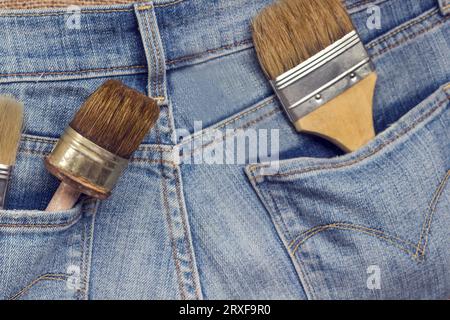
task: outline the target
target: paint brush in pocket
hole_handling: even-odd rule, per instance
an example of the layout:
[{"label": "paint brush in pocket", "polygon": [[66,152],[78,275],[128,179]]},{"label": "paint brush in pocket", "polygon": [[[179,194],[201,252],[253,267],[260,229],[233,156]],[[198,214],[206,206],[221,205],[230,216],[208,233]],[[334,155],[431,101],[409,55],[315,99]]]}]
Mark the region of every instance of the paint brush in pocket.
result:
[{"label": "paint brush in pocket", "polygon": [[14,166],[20,141],[21,133],[23,122],[23,113],[24,108],[23,104],[13,98],[6,96],[0,96],[0,209],[3,209],[5,204],[8,186],[13,166]]},{"label": "paint brush in pocket", "polygon": [[343,5],[341,0],[279,0],[264,9],[252,22],[254,44],[262,67],[288,116],[298,132],[310,133],[324,138],[334,143],[347,152],[355,151],[375,137],[373,118],[373,98],[377,77],[372,63]]},{"label": "paint brush in pocket", "polygon": [[144,95],[124,85],[120,81],[110,80],[105,83],[90,96],[78,112],[50,154],[45,160],[46,167],[50,172],[62,181],[58,189],[47,207],[47,211],[62,211],[72,208],[82,193],[92,197],[103,200],[109,197],[118,180],[127,166],[132,153],[136,150],[149,131],[155,124],[159,116],[159,108],[155,100]]}]

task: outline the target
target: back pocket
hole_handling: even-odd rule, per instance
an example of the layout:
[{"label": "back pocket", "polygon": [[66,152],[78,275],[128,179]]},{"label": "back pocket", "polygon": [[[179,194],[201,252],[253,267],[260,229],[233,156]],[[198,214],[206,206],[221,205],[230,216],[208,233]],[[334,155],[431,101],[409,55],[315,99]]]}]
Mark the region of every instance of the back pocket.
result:
[{"label": "back pocket", "polygon": [[450,89],[449,83],[423,102],[369,144],[357,152],[333,159],[316,159],[304,158],[282,161],[276,173],[267,174],[267,164],[248,166],[247,171],[254,187],[269,211],[275,224],[293,259],[309,297],[314,299],[399,298],[447,298],[450,294],[450,250],[450,193],[449,189],[450,161],[450,115],[449,111]]}]

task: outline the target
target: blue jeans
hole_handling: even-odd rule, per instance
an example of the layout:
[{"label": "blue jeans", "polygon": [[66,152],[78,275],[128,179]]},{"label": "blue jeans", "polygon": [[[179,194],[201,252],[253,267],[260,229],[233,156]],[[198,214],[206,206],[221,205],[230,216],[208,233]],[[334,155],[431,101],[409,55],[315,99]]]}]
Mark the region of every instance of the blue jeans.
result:
[{"label": "blue jeans", "polygon": [[[282,110],[260,68],[251,42],[250,19],[272,0],[158,0],[151,3],[82,8],[80,14],[63,10],[0,11],[0,94],[11,94],[25,102],[25,130],[7,201],[7,210],[0,211],[0,299],[315,299],[450,298],[450,48],[449,1],[441,0],[346,0],[347,7],[376,66],[379,77],[374,104],[374,118],[378,136],[359,151],[346,155],[322,139],[296,133]],[[157,125],[138,150],[110,199],[101,202],[85,198],[72,210],[52,213],[43,212],[59,182],[44,169],[43,160],[88,95],[110,77],[159,99],[162,114]],[[230,152],[223,161],[224,145],[234,150],[242,133],[246,152],[236,157]],[[369,9],[374,3],[380,10],[381,28],[371,28],[367,21],[377,10]],[[272,147],[268,153],[259,152],[266,144]]]}]

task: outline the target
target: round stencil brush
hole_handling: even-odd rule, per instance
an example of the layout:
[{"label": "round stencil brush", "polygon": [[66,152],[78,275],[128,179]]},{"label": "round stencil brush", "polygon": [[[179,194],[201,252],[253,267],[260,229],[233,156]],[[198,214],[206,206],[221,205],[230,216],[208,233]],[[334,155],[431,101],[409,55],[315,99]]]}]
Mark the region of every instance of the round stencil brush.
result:
[{"label": "round stencil brush", "polygon": [[258,57],[262,67],[288,116],[298,132],[304,132],[320,136],[334,143],[347,152],[356,150],[375,137],[372,112],[373,98],[377,76],[372,63],[343,5],[341,0],[279,0],[264,9],[253,21],[253,38]]},{"label": "round stencil brush", "polygon": [[0,96],[0,209],[4,208],[7,191],[12,169],[15,163],[18,149],[20,142],[21,133],[23,122],[23,113],[24,108],[23,104],[8,96]]},{"label": "round stencil brush", "polygon": [[159,108],[155,100],[144,95],[124,85],[119,81],[109,80],[93,93],[82,106],[54,148],[52,152],[45,160],[46,168],[62,182],[48,206],[46,211],[62,211],[72,208],[82,193],[92,197],[103,200],[109,197],[119,178],[127,166],[132,153],[136,150],[149,131],[155,124],[159,116]]}]

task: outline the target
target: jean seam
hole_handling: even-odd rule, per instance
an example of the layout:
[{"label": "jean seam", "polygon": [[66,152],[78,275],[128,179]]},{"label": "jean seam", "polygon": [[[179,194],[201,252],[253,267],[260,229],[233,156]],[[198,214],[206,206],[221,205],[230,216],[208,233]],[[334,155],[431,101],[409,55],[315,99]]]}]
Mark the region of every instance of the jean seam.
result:
[{"label": "jean seam", "polygon": [[[90,214],[85,218],[90,220],[89,225],[88,236],[84,235],[82,258],[82,265],[81,269],[83,273],[83,278],[82,283],[83,285],[81,299],[84,300],[88,300],[89,294],[89,284],[91,265],[91,259],[93,247],[94,227],[95,227],[96,215],[98,210],[99,204],[99,200],[90,200],[93,201],[88,204],[94,206],[85,212]],[[83,231],[86,232],[86,230]]]},{"label": "jean seam", "polygon": [[226,134],[221,137],[221,139],[211,141],[191,150],[185,154],[187,155],[185,156],[191,156],[195,154],[196,152],[201,151],[205,148],[214,146],[222,142],[235,135],[237,130],[244,130],[251,126],[252,126],[259,123],[259,122],[263,121],[272,116],[281,112],[283,111],[279,109],[274,109],[264,114],[259,117],[244,124],[243,125],[236,128],[232,128],[235,130],[232,133]]},{"label": "jean seam", "polygon": [[415,260],[414,252],[407,248],[404,244],[408,244],[415,248],[417,247],[409,242],[398,237],[387,234],[383,231],[363,226],[353,224],[349,223],[334,223],[309,229],[297,238],[291,245],[290,249],[294,255],[296,254],[303,244],[305,244],[308,240],[322,232],[335,229],[340,230],[347,230],[360,232],[380,239],[388,242],[407,253],[409,255]]},{"label": "jean seam", "polygon": [[[377,1],[375,0],[362,0],[360,1],[356,1],[358,2],[346,6],[347,10],[351,10],[357,8],[361,6],[375,2]],[[383,1],[385,2],[388,0]]]},{"label": "jean seam", "polygon": [[39,77],[47,76],[70,75],[77,75],[89,73],[93,72],[95,73],[100,72],[104,72],[120,70],[128,70],[145,69],[148,67],[144,65],[133,65],[131,66],[123,66],[111,67],[99,68],[87,69],[71,71],[48,71],[38,72],[20,73],[16,73],[8,74],[6,73],[0,74],[0,78],[23,77],[32,76],[30,77],[37,76],[41,76]]},{"label": "jean seam", "polygon": [[16,300],[18,299],[28,292],[33,287],[38,283],[42,281],[67,281],[69,275],[65,274],[48,273],[40,276],[36,278],[27,285],[20,290],[15,294],[11,296],[8,300]]},{"label": "jean seam", "polygon": [[[335,169],[348,167],[356,164],[375,155],[386,147],[390,145],[398,140],[415,128],[420,124],[426,120],[445,104],[450,101],[450,96],[446,96],[445,100],[438,101],[435,106],[422,115],[411,124],[391,138],[376,146],[376,148],[360,155],[354,159],[345,161],[341,163],[318,166],[302,169],[294,170],[282,173],[278,173],[270,175],[257,175],[252,178],[257,180],[261,178],[268,177],[286,177],[317,171]],[[255,171],[258,167],[251,167],[250,170]]]},{"label": "jean seam", "polygon": [[244,39],[230,44],[226,44],[219,47],[206,50],[202,51],[203,52],[196,53],[167,60],[166,63],[168,65],[174,65],[181,62],[185,62],[194,60],[202,57],[208,54],[213,54],[239,47],[250,44],[254,44],[252,39]]},{"label": "jean seam", "polygon": [[7,229],[9,228],[14,229],[19,229],[23,228],[30,229],[59,229],[64,227],[68,227],[73,225],[82,217],[83,213],[84,212],[81,212],[78,214],[73,218],[72,219],[62,223],[58,223],[50,224],[52,223],[44,224],[19,224],[21,223],[10,224],[6,223],[0,224],[0,228]]},{"label": "jean seam", "polygon": [[368,48],[371,48],[384,42],[410,28],[418,24],[423,22],[429,18],[439,13],[439,11],[436,9],[423,16],[417,18],[410,21],[404,25],[394,29],[389,32],[385,35],[379,38],[368,44]]},{"label": "jean seam", "polygon": [[[434,194],[429,206],[429,210],[427,212],[422,228],[419,241],[417,245],[417,249],[414,255],[417,258],[424,257],[426,249],[428,242],[428,237],[434,215],[442,195],[448,183],[450,175],[450,170],[448,170],[444,178],[440,183]],[[423,246],[422,244],[423,240],[424,242]]]},{"label": "jean seam", "polygon": [[[299,274],[297,274],[299,281],[303,288],[303,289],[308,297],[313,300],[315,299],[316,293],[309,281],[306,270],[304,270],[304,265],[301,259],[297,259],[294,254],[293,255],[291,251],[285,244],[285,249],[289,255],[291,262],[295,265],[296,263],[298,267],[295,268]],[[252,183],[256,189],[258,194],[262,199],[267,211],[273,222],[271,223],[277,224],[274,217],[271,213],[269,202],[276,203],[273,194],[268,189],[268,195],[270,199],[267,199],[266,193],[258,192],[259,188],[252,181]],[[281,222],[284,229],[284,233],[286,233],[289,238],[291,238],[290,232],[285,223],[280,211],[275,209],[274,211],[279,213]],[[279,234],[280,238],[282,236],[286,238],[284,234],[283,235]],[[270,202],[267,200],[271,200]]]},{"label": "jean seam", "polygon": [[208,131],[221,129],[237,121],[266,107],[270,105],[277,99],[273,96],[266,100],[266,99],[262,102],[255,105],[244,111],[244,112],[232,117],[227,121],[225,123],[210,127],[202,131],[187,138],[183,139],[183,142],[179,143],[179,147],[185,145],[205,135]]},{"label": "jean seam", "polygon": [[201,290],[199,286],[200,284],[200,280],[198,277],[198,270],[194,261],[194,254],[191,245],[193,244],[189,240],[191,239],[191,235],[188,229],[187,212],[186,212],[184,204],[182,200],[181,192],[180,178],[179,173],[179,169],[178,167],[174,169],[173,175],[174,174],[177,193],[177,197],[179,208],[181,218],[182,222],[185,241],[184,241],[186,249],[188,253],[189,259],[189,266],[191,273],[191,279],[195,292],[195,296],[197,300],[201,299],[202,295]]},{"label": "jean seam", "polygon": [[405,37],[400,40],[396,41],[393,43],[371,54],[371,57],[374,58],[381,56],[381,55],[390,51],[398,47],[403,44],[404,44],[429,31],[443,24],[450,18],[450,16],[448,17],[447,17],[442,20],[438,21],[427,27],[417,32],[414,32],[409,34]]},{"label": "jean seam", "polygon": [[[166,223],[167,223],[169,239],[171,244],[172,257],[174,260],[175,267],[177,278],[178,289],[179,289],[181,299],[184,300],[186,299],[185,289],[182,283],[181,268],[178,257],[178,249],[177,251],[174,235],[173,225],[171,215],[168,195],[167,184],[164,165],[162,164],[163,158],[163,154],[164,153],[160,152],[160,159],[161,163],[160,167],[161,183],[162,190],[163,206],[165,210]],[[160,140],[159,127],[155,127],[156,134],[156,138],[158,144]]]},{"label": "jean seam", "polygon": [[157,27],[156,22],[156,17],[153,11],[151,11],[151,20],[148,16],[149,20],[149,26],[151,33],[152,39],[153,39],[152,43],[154,44],[154,55],[157,61],[155,62],[157,65],[156,83],[157,95],[159,97],[167,97],[164,89],[165,80],[164,82],[165,65],[164,67],[165,61],[165,57],[162,50],[160,47],[161,44],[157,35],[158,32],[156,30]]},{"label": "jean seam", "polygon": [[[68,14],[64,10],[59,12],[35,13],[3,13],[5,14],[0,13],[0,17],[25,17],[58,16],[62,16]],[[82,10],[81,14],[92,13],[106,13],[127,12],[131,12],[134,10],[130,8],[114,8],[110,9],[88,9]],[[175,0],[171,2],[160,4],[152,4],[153,7],[158,8],[163,8],[177,5],[187,0]]]}]

